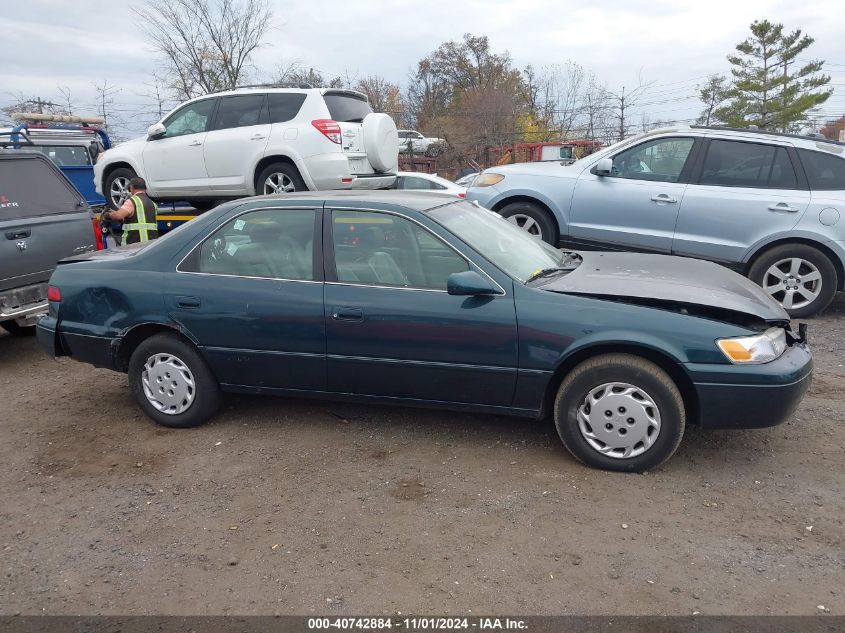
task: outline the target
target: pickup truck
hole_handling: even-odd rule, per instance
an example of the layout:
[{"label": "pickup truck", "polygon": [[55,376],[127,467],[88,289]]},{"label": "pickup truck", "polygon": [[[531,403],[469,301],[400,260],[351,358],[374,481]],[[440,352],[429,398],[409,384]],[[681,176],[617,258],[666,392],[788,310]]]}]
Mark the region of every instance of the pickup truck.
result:
[{"label": "pickup truck", "polygon": [[102,248],[102,236],[97,222],[86,201],[48,157],[37,151],[0,149],[0,327],[15,335],[34,335],[36,321],[48,308],[47,283],[59,259]]}]

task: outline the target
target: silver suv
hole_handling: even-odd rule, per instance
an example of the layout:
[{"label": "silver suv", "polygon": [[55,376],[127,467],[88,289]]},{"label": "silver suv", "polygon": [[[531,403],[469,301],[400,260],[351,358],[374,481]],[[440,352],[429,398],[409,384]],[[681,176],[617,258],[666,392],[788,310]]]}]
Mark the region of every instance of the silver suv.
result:
[{"label": "silver suv", "polygon": [[628,139],[569,165],[560,162],[516,164],[490,168],[476,178],[466,197],[496,211],[542,240],[565,247],[598,250],[634,250],[694,257],[715,261],[737,270],[759,284],[794,317],[807,317],[827,307],[837,290],[845,290],[845,222],[840,216],[845,210],[845,143],[810,137],[725,128],[692,127],[656,130]]}]

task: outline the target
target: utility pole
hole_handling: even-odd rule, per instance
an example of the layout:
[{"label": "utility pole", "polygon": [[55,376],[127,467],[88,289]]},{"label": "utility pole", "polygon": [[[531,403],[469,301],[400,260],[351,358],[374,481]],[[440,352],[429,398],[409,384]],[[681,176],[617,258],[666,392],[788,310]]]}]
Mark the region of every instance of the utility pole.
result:
[{"label": "utility pole", "polygon": [[620,100],[620,112],[619,141],[624,140],[625,134],[625,88],[623,85]]}]

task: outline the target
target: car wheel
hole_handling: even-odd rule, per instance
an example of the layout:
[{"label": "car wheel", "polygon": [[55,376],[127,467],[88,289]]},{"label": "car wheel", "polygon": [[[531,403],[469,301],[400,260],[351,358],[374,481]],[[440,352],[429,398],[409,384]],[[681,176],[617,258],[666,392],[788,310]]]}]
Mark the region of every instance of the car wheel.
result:
[{"label": "car wheel", "polygon": [[118,168],[111,172],[106,179],[104,189],[106,200],[109,207],[113,210],[120,208],[125,201],[129,196],[129,183],[132,178],[136,177],[136,173],[132,170],[127,168]]},{"label": "car wheel", "polygon": [[283,193],[288,193],[298,191],[306,191],[307,189],[297,169],[292,165],[285,163],[274,163],[265,168],[258,177],[258,194],[265,195]]},{"label": "car wheel", "polygon": [[546,211],[537,205],[529,202],[515,202],[506,205],[499,210],[500,214],[511,222],[537,239],[556,245],[559,237],[556,233],[554,221]]},{"label": "car wheel", "polygon": [[650,361],[629,354],[608,354],[589,359],[576,367],[565,377],[557,393],[554,410],[555,425],[562,442],[572,455],[587,465],[606,470],[638,472],[654,468],[668,459],[677,449],[685,429],[685,407],[677,386],[665,372]]},{"label": "car wheel", "polygon": [[760,286],[775,300],[780,303],[792,318],[809,317],[825,309],[834,298],[837,288],[837,276],[835,267],[828,257],[816,248],[803,244],[786,244],[772,249],[760,255],[751,267],[748,274],[749,278]]},{"label": "car wheel", "polygon": [[218,383],[195,347],[174,334],[162,333],[153,336],[141,343],[131,356],[128,371],[130,386],[136,400],[145,413],[157,423],[167,427],[184,428],[196,426],[205,422],[216,412],[220,405],[221,397]]},{"label": "car wheel", "polygon": [[7,321],[0,322],[0,325],[10,334],[17,336],[33,336],[36,332],[36,326],[23,326],[13,320]]}]

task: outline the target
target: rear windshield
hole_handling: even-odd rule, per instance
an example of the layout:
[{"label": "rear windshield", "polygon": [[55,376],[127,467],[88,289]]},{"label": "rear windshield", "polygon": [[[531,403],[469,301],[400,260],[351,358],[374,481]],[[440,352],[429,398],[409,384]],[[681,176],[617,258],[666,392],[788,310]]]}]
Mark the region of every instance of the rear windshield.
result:
[{"label": "rear windshield", "polygon": [[87,166],[92,165],[91,156],[87,147],[78,145],[35,145],[32,149],[46,155],[58,166]]},{"label": "rear windshield", "polygon": [[339,122],[362,122],[364,118],[373,111],[365,99],[345,94],[337,94],[327,93],[324,97],[332,119]]},{"label": "rear windshield", "polygon": [[80,196],[72,187],[62,174],[57,172],[45,159],[39,156],[21,157],[15,158],[0,158],[0,221],[63,213],[81,212],[85,207]]}]

